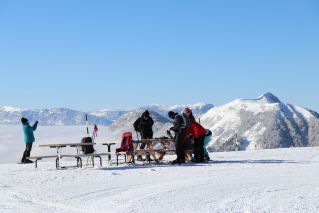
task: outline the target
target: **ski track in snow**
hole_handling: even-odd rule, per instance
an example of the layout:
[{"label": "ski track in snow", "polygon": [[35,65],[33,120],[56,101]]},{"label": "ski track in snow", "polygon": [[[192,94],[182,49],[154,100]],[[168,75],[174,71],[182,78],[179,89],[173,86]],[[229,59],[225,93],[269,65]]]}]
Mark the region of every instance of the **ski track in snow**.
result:
[{"label": "ski track in snow", "polygon": [[39,162],[39,168],[35,170],[34,165],[0,164],[0,212],[62,212],[128,212],[132,213],[141,212],[221,212],[319,212],[319,152],[319,148],[293,148],[291,149],[264,150],[240,152],[220,153],[211,153],[212,162],[205,164],[190,164],[178,166],[171,166],[166,164],[154,165],[107,166],[103,167],[62,170],[55,170],[53,161]]}]

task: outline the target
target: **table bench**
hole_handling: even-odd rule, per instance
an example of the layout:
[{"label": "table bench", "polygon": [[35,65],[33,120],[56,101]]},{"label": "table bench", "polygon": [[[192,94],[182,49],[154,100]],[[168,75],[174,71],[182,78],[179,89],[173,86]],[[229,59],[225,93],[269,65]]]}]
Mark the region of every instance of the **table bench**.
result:
[{"label": "table bench", "polygon": [[35,168],[39,167],[38,166],[38,161],[43,159],[54,158],[56,159],[56,168],[63,168],[61,167],[60,166],[60,159],[65,157],[75,158],[77,159],[77,163],[76,167],[82,168],[82,158],[87,157],[91,157],[92,159],[92,166],[94,167],[95,165],[94,158],[99,158],[100,162],[100,166],[102,166],[102,157],[100,156],[111,156],[111,153],[94,153],[90,154],[63,154],[59,156],[55,155],[41,156],[36,156],[28,157],[27,159],[31,160],[35,160]]}]

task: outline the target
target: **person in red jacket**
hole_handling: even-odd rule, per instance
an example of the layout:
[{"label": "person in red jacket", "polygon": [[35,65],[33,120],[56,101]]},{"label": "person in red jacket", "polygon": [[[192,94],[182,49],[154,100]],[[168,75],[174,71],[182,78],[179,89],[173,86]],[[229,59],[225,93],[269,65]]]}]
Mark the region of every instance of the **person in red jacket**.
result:
[{"label": "person in red jacket", "polygon": [[204,142],[206,133],[206,129],[203,127],[197,122],[196,121],[193,115],[191,110],[189,108],[185,108],[183,112],[183,114],[187,116],[188,117],[190,121],[190,125],[187,131],[187,134],[189,134],[193,136],[194,140],[194,157],[193,162],[204,162]]}]

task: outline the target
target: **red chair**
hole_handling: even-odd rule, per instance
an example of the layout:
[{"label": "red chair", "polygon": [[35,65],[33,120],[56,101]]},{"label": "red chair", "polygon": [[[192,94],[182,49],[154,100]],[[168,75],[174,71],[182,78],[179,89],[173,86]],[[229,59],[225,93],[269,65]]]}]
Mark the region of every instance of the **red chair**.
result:
[{"label": "red chair", "polygon": [[[124,155],[125,160],[125,164],[127,162],[134,162],[134,158],[133,153],[134,149],[133,145],[132,132],[126,132],[125,134],[124,132],[122,136],[121,147],[117,149],[116,150],[117,165],[119,165],[118,159],[120,155]],[[131,157],[131,161],[128,160],[128,157]]]}]

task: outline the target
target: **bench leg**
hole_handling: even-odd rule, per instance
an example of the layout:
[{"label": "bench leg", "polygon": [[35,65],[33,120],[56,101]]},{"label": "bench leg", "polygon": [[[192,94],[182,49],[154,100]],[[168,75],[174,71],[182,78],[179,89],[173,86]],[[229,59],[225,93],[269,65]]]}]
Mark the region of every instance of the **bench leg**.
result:
[{"label": "bench leg", "polygon": [[100,166],[102,167],[102,160],[101,156],[97,155],[93,157],[99,158],[100,162]]},{"label": "bench leg", "polygon": [[77,158],[79,163],[78,166],[78,167],[82,168],[82,159],[79,157]]},{"label": "bench leg", "polygon": [[91,158],[92,162],[92,166],[95,167],[94,160],[95,157],[94,156],[91,157],[92,159]]},{"label": "bench leg", "polygon": [[100,160],[100,165],[102,168],[102,160],[101,156],[98,156]]},{"label": "bench leg", "polygon": [[35,167],[37,170],[38,166],[37,167],[38,160],[42,160],[42,158],[39,158],[35,160]]},{"label": "bench leg", "polygon": [[59,157],[57,157],[56,160],[56,169],[60,168],[59,167]]},{"label": "bench leg", "polygon": [[117,166],[119,165],[118,158],[118,156],[120,155],[116,154]]}]

